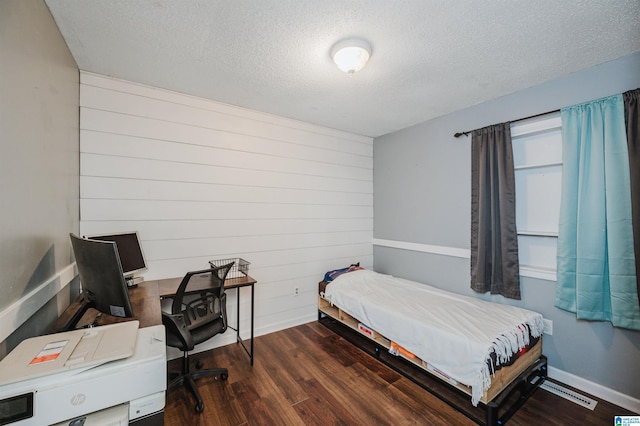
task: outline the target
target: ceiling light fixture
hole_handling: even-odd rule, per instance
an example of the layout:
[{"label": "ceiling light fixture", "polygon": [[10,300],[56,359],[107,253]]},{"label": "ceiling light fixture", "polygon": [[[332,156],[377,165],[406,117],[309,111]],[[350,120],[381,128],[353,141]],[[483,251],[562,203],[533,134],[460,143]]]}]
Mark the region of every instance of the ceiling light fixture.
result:
[{"label": "ceiling light fixture", "polygon": [[349,38],[336,43],[331,50],[331,56],[338,67],[338,68],[347,73],[352,74],[362,69],[370,58],[371,54],[371,47],[369,43],[363,40],[354,38]]}]

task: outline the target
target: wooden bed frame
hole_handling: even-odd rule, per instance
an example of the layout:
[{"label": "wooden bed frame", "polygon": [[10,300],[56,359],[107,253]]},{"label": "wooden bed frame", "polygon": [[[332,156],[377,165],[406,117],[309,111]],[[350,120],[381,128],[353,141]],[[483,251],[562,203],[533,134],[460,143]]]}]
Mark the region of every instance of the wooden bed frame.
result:
[{"label": "wooden bed frame", "polygon": [[[389,339],[373,330],[371,334],[362,331],[359,327],[360,321],[333,305],[319,295],[318,314],[318,320],[359,347],[358,340],[362,340],[341,333],[344,329],[354,331],[374,344],[372,355],[462,412],[477,423],[484,424],[472,411],[460,406],[460,398],[450,398],[440,392],[433,392],[432,387],[423,380],[415,380],[415,376],[407,369],[406,364],[426,372],[441,383],[445,383],[459,393],[467,395],[468,406],[472,408],[470,402],[471,388],[455,381],[431,366],[427,362],[412,354],[401,351],[396,357],[387,353],[392,343]],[[543,382],[547,373],[547,359],[542,353],[542,338],[537,343],[511,365],[502,367],[492,377],[491,386],[484,393],[478,405],[486,409],[485,425],[503,425],[513,414]],[[329,325],[328,318],[333,319],[343,326],[341,330]],[[396,360],[403,362],[405,366],[399,368]],[[514,402],[514,396],[516,392],[520,393]],[[501,410],[506,410],[503,415],[499,416]],[[326,282],[319,285],[323,289]]]}]

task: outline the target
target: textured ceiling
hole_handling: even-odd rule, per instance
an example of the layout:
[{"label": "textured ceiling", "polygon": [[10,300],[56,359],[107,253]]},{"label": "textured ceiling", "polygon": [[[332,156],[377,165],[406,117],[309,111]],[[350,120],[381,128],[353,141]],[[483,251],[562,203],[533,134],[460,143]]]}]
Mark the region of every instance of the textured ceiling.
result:
[{"label": "textured ceiling", "polygon": [[[234,0],[45,0],[80,69],[369,136],[378,136],[639,51],[640,47],[640,0],[627,0]],[[352,76],[342,73],[328,55],[333,43],[350,36],[365,38],[372,46],[373,54],[366,68]]]}]

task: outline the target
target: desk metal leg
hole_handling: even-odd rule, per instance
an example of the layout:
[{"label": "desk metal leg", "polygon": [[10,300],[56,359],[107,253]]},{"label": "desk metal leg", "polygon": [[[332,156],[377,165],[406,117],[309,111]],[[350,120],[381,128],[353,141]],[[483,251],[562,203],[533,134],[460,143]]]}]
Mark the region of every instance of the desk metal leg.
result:
[{"label": "desk metal leg", "polygon": [[236,325],[237,343],[241,343],[240,332],[240,288],[236,286],[236,295],[237,307],[236,311],[237,317]]},{"label": "desk metal leg", "polygon": [[252,283],[251,288],[251,339],[250,337],[251,343],[251,351],[250,356],[251,360],[251,364],[253,367],[254,357],[254,286]]},{"label": "desk metal leg", "polygon": [[254,286],[255,285],[251,284],[251,316],[250,320],[251,324],[250,335],[250,350],[248,349],[243,340],[240,336],[240,287],[236,287],[237,313],[236,329],[237,337],[237,343],[240,343],[249,356],[251,366],[253,366],[254,360]]}]

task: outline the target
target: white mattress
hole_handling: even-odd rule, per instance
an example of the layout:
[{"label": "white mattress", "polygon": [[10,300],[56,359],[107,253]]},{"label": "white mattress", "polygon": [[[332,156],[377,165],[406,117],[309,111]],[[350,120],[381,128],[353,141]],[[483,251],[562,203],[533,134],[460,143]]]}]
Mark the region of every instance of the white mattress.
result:
[{"label": "white mattress", "polygon": [[327,285],[324,296],[330,302],[365,324],[403,347],[453,379],[472,388],[472,404],[476,406],[484,392],[491,385],[491,376],[487,361],[491,352],[495,350],[498,366],[529,343],[529,332],[521,325],[527,324],[533,337],[541,336],[544,327],[542,314],[512,306],[489,302],[448,292],[423,284],[366,270],[358,270],[341,275]]}]

